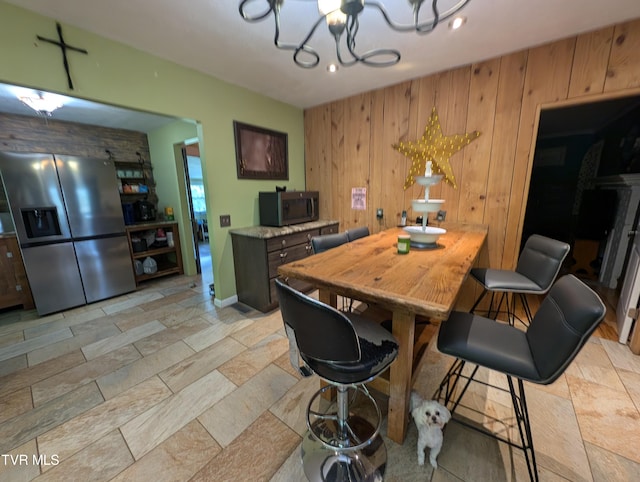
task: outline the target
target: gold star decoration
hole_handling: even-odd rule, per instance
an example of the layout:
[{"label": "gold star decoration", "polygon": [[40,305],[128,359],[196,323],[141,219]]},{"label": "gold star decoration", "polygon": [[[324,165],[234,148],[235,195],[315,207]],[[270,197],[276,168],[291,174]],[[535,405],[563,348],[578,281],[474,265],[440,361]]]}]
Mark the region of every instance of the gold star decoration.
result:
[{"label": "gold star decoration", "polygon": [[434,173],[443,175],[445,181],[455,188],[456,186],[454,175],[449,161],[450,157],[482,134],[477,131],[460,135],[447,136],[443,135],[436,108],[434,107],[422,137],[418,141],[400,142],[391,146],[396,150],[413,161],[404,185],[404,190],[408,189],[415,181],[415,177],[424,175],[427,161],[432,161],[432,169]]}]

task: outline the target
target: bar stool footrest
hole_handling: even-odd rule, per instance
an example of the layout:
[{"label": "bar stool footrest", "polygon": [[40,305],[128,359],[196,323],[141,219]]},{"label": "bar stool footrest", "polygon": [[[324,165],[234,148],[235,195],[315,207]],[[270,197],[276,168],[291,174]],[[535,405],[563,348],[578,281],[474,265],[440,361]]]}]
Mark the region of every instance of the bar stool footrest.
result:
[{"label": "bar stool footrest", "polygon": [[[330,404],[324,412],[316,411],[311,408],[317,399],[321,404],[324,400],[321,396],[330,389],[336,389],[335,385],[330,384],[319,389],[310,400],[307,409],[307,427],[316,439],[329,450],[350,451],[361,450],[371,443],[379,435],[382,419],[381,412],[375,400],[364,385],[343,387],[344,391],[342,395],[338,390],[338,402],[325,402]],[[370,408],[374,409],[376,416],[374,424],[361,417],[349,412],[348,390],[353,391],[352,401],[360,393],[365,396]],[[341,430],[340,411],[340,404],[343,404],[345,416],[342,425],[345,431]]]},{"label": "bar stool footrest", "polygon": [[[304,471],[308,480],[314,482],[347,482],[358,481],[375,482],[382,481],[386,470],[387,453],[385,443],[380,434],[375,435],[364,448],[356,450],[333,450],[328,448],[315,437],[310,429],[304,436],[301,448],[301,455]],[[376,430],[369,422],[357,416],[350,416],[350,423],[357,429],[372,433]],[[320,419],[313,428],[314,433],[322,430],[321,425],[327,422]]]}]

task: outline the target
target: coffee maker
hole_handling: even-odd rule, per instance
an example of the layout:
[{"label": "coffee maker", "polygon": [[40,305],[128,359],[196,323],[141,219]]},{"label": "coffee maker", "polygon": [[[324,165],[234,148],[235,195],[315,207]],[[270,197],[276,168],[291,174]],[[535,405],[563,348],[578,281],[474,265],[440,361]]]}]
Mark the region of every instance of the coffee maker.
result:
[{"label": "coffee maker", "polygon": [[155,221],[156,217],[156,212],[155,205],[145,199],[146,200],[139,200],[134,203],[134,211],[136,222],[142,222]]}]

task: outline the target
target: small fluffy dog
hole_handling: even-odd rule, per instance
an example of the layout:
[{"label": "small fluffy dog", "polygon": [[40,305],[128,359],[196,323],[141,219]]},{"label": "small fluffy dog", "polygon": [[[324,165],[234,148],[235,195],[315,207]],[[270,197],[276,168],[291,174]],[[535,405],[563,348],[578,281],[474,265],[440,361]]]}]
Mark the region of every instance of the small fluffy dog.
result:
[{"label": "small fluffy dog", "polygon": [[411,414],[416,424],[419,433],[417,445],[418,463],[420,466],[424,465],[426,447],[430,447],[430,455],[429,460],[434,469],[438,467],[436,459],[442,447],[443,441],[443,435],[442,430],[451,417],[449,410],[435,400],[425,400],[416,392],[412,390],[410,406]]}]

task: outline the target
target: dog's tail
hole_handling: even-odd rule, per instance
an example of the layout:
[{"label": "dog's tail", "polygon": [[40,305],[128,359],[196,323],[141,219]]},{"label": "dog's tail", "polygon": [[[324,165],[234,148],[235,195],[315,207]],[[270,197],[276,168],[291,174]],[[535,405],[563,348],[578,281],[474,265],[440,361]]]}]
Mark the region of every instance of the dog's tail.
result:
[{"label": "dog's tail", "polygon": [[410,411],[412,411],[423,402],[423,400],[421,396],[414,390],[411,391],[410,406]]}]

